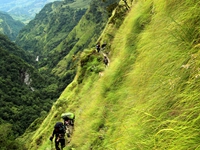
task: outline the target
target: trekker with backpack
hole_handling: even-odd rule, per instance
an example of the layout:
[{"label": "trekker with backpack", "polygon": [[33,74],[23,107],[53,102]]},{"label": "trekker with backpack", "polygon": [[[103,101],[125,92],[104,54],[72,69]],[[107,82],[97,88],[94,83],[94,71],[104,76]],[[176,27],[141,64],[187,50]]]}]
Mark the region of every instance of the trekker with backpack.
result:
[{"label": "trekker with backpack", "polygon": [[[54,127],[54,129],[51,137],[50,138],[51,142],[53,139],[55,135],[55,144],[56,150],[63,150],[63,149],[65,146],[65,128],[62,122],[57,122]],[[59,148],[59,144],[61,144],[61,149]]]},{"label": "trekker with backpack", "polygon": [[64,125],[70,124],[68,125],[74,126],[75,118],[75,114],[70,112],[66,112],[68,113],[63,113],[62,112],[61,117],[64,121]]},{"label": "trekker with backpack", "polygon": [[61,116],[62,120],[63,118],[65,129],[66,129],[66,133],[68,137],[71,137],[72,134],[74,129],[75,115],[74,113],[68,112],[66,113],[62,113]]}]

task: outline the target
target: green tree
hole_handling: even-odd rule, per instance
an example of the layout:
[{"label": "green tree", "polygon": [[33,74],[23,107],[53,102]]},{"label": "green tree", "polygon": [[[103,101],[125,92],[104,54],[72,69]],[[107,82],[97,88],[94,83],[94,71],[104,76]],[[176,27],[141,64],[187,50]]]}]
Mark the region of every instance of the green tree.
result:
[{"label": "green tree", "polygon": [[23,144],[16,140],[15,139],[13,135],[12,126],[11,124],[1,124],[0,127],[0,136],[1,150],[9,150],[7,149],[14,150],[25,150],[27,149],[23,146],[21,145]]}]

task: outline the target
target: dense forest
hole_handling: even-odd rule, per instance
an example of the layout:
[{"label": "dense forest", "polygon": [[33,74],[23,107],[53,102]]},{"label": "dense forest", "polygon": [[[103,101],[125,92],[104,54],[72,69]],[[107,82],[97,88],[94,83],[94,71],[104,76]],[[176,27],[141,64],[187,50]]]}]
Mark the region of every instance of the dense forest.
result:
[{"label": "dense forest", "polygon": [[[23,50],[18,48],[15,44],[11,42],[3,36],[1,36],[0,47],[1,58],[0,61],[0,85],[1,89],[0,91],[1,99],[0,97],[1,103],[0,102],[1,108],[0,110],[1,114],[1,119],[0,117],[1,124],[6,122],[12,124],[12,129],[15,136],[20,135],[24,132],[27,127],[36,119],[47,113],[51,107],[52,104],[56,99],[59,95],[60,92],[56,90],[57,84],[55,77],[50,75],[42,76],[32,65],[28,64],[25,60],[32,57],[27,55]],[[17,53],[17,55],[14,54]]]},{"label": "dense forest", "polygon": [[30,64],[34,64],[35,62],[35,58],[28,52],[24,50],[18,46],[17,47],[16,43],[10,41],[6,35],[0,34],[0,47],[3,48],[3,49],[8,51],[8,52],[13,54],[19,57],[25,61]]},{"label": "dense forest", "polygon": [[[75,113],[75,130],[70,138],[66,137],[66,145],[63,150],[175,150],[200,150],[200,138],[199,134],[200,126],[200,103],[199,99],[200,75],[200,6],[200,2],[195,0],[181,0],[177,1],[171,0],[135,0],[93,0],[89,3],[85,0],[65,0],[61,2],[57,2],[47,5],[20,33],[16,43],[11,42],[7,37],[0,35],[0,114],[0,141],[2,150],[47,150],[54,149],[54,144],[49,139],[56,122],[61,121],[61,113],[68,111]],[[109,60],[109,65],[104,65],[102,59],[105,55]],[[100,52],[95,49],[98,42],[101,46]],[[70,21],[64,17],[73,15]],[[62,17],[69,21],[63,21]],[[70,31],[66,30],[69,26]],[[41,21],[39,16],[43,17]]]},{"label": "dense forest", "polygon": [[50,3],[45,6],[40,12],[40,13],[36,15],[35,19],[31,21],[28,25],[21,30],[17,38],[16,43],[22,47],[24,49],[32,52],[36,55],[45,56],[53,49],[65,38],[66,38],[70,31],[76,26],[80,19],[84,14],[86,10],[87,9],[78,9],[78,10],[71,8],[66,4],[63,2],[53,2],[55,3]]}]

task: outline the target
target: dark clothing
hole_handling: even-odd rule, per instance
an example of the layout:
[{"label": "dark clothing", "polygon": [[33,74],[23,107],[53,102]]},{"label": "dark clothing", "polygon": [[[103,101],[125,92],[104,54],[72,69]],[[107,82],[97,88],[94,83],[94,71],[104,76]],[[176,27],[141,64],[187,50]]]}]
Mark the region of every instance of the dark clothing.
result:
[{"label": "dark clothing", "polygon": [[[56,124],[51,137],[50,138],[51,141],[54,137],[55,135],[55,144],[56,150],[60,150],[59,145],[60,142],[61,144],[61,149],[65,147],[65,137],[64,139],[65,135],[65,130],[63,124],[64,123],[56,123]],[[62,126],[57,126],[60,124]]]},{"label": "dark clothing", "polygon": [[100,49],[100,44],[97,44],[96,47],[96,48],[99,53]]},{"label": "dark clothing", "polygon": [[60,150],[59,146],[59,142],[61,144],[61,148],[62,150],[65,146],[65,139],[61,139],[57,140],[55,138],[55,144],[56,150]]},{"label": "dark clothing", "polygon": [[55,134],[55,138],[56,140],[59,136],[59,138],[64,138],[65,134],[65,131],[64,130],[54,129],[52,134],[53,138]]},{"label": "dark clothing", "polygon": [[57,122],[54,127],[55,128],[59,128],[59,130],[62,130],[63,124],[62,122]]},{"label": "dark clothing", "polygon": [[105,65],[108,65],[109,61],[108,63],[108,59],[105,55],[104,58],[104,60],[103,61]]},{"label": "dark clothing", "polygon": [[103,44],[102,44],[101,48],[104,49],[105,48],[107,44],[105,43]]}]

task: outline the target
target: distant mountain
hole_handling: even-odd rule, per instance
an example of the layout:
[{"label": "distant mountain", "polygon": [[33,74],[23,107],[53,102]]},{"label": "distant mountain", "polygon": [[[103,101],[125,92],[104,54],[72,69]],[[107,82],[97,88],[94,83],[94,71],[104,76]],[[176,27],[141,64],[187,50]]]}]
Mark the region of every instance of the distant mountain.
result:
[{"label": "distant mountain", "polygon": [[22,22],[14,20],[10,15],[4,12],[1,12],[0,10],[0,33],[1,33],[8,36],[10,39],[10,40],[14,41],[20,30],[25,26]]},{"label": "distant mountain", "polygon": [[18,45],[19,45],[26,50],[34,52],[37,55],[46,55],[59,44],[62,40],[66,38],[66,37],[77,24],[86,11],[86,9],[77,8],[73,8],[68,5],[68,3],[62,2],[53,2],[55,3],[50,3],[46,5],[45,6],[36,17],[25,26],[20,32],[18,36],[16,41]]},{"label": "distant mountain", "polygon": [[15,19],[17,19],[25,23],[27,23],[35,17],[36,13],[38,13],[45,5],[46,4],[50,2],[57,1],[61,1],[59,0],[1,0],[0,3],[0,10],[8,13]]}]

